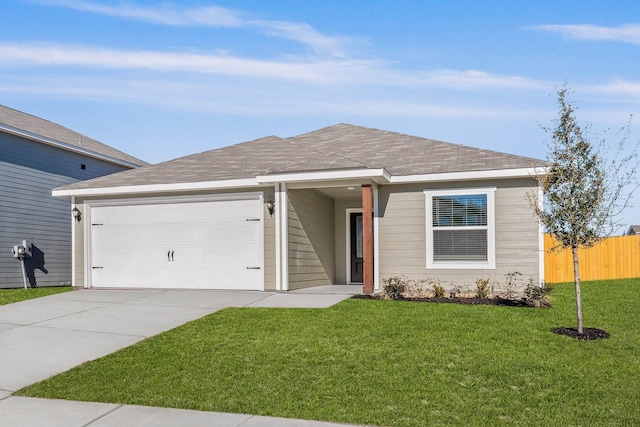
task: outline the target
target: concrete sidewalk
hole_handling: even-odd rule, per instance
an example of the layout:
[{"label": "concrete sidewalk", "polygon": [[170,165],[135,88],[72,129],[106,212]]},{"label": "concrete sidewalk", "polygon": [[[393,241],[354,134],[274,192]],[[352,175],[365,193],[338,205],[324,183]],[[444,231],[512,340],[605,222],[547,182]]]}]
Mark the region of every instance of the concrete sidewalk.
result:
[{"label": "concrete sidewalk", "polygon": [[201,426],[234,427],[320,427],[346,426],[344,424],[238,414],[151,407],[90,402],[84,402],[18,397],[12,396],[0,401],[0,426],[38,427],[42,426],[53,427],[71,427],[76,426],[107,427],[138,426],[169,427],[182,426],[197,427]]},{"label": "concrete sidewalk", "polygon": [[11,393],[23,387],[42,380],[87,361],[98,358],[152,336],[227,307],[328,307],[359,292],[361,288],[338,286],[296,292],[280,293],[241,291],[153,290],[79,290],[21,302],[0,307],[0,425],[38,426],[43,425],[204,425],[255,426],[259,425],[308,426],[336,425],[295,420],[284,420],[235,414],[219,414],[206,412],[67,401],[13,397]]}]

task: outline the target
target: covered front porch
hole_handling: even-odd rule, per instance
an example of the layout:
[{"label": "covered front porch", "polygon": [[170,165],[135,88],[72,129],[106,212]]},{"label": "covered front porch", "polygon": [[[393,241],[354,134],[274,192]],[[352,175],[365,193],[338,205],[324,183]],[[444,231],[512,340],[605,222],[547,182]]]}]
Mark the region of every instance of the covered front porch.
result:
[{"label": "covered front porch", "polygon": [[[300,291],[307,288],[320,289],[330,289],[333,293],[339,286],[345,292],[372,293],[380,289],[380,281],[377,273],[378,199],[379,184],[373,179],[364,176],[338,180],[325,177],[312,180],[296,180],[289,175],[286,179],[275,183],[274,201],[266,200],[275,221],[275,273],[276,291]],[[371,212],[367,216],[362,212]]]}]

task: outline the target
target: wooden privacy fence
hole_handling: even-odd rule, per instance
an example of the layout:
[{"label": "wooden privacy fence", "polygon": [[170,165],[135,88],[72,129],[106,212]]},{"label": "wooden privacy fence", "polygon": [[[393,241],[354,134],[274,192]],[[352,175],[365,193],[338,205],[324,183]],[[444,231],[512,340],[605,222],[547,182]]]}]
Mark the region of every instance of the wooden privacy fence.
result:
[{"label": "wooden privacy fence", "polygon": [[[600,242],[591,248],[578,250],[580,274],[581,280],[602,280],[640,277],[640,235],[610,237]],[[570,248],[559,252],[547,252],[554,244],[554,240],[548,233],[544,235],[545,258],[545,283],[569,282],[574,280],[573,269],[573,260]]]}]

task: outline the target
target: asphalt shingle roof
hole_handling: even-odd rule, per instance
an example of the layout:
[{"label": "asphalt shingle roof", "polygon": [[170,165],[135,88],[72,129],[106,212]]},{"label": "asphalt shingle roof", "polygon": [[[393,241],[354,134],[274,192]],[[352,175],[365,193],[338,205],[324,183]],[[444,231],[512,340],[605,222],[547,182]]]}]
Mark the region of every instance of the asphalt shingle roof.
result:
[{"label": "asphalt shingle roof", "polygon": [[0,106],[0,124],[16,130],[26,132],[35,136],[42,137],[64,143],[78,149],[85,150],[120,161],[128,162],[138,166],[144,166],[149,165],[149,163],[111,147],[79,133],[60,125],[38,117],[1,105]]},{"label": "asphalt shingle roof", "polygon": [[258,175],[293,172],[363,168],[384,168],[394,175],[415,175],[471,171],[481,171],[536,167],[546,163],[541,160],[449,143],[387,131],[345,124],[339,124],[289,138],[271,136],[180,158],[166,162],[70,185],[59,189],[66,190],[126,186],[201,182],[253,178]]}]

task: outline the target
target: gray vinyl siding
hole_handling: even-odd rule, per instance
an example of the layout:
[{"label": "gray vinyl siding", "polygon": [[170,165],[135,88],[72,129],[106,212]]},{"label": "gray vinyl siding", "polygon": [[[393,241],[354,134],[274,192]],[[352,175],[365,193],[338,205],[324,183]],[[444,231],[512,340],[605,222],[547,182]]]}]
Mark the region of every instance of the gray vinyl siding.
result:
[{"label": "gray vinyl siding", "polygon": [[[438,279],[447,287],[459,285],[474,289],[476,278],[487,278],[497,291],[504,286],[506,273],[517,271],[523,274],[523,282],[531,277],[535,282],[539,281],[538,257],[539,253],[538,224],[530,209],[527,194],[535,185],[535,181],[528,179],[509,180],[490,182],[461,182],[438,185],[416,185],[384,186],[380,188],[379,249],[380,280],[401,274],[415,280],[428,279]],[[488,270],[426,269],[426,226],[425,197],[423,190],[448,188],[453,189],[461,189],[488,186],[496,186],[495,207],[495,220],[496,268]]]},{"label": "gray vinyl siding", "polygon": [[289,278],[289,289],[295,289],[334,284],[335,278],[335,258],[334,221],[335,209],[333,200],[313,190],[288,190],[289,208],[288,230],[289,234],[288,248]]},{"label": "gray vinyl siding", "polygon": [[[23,287],[22,273],[19,261],[12,256],[11,248],[26,239],[33,245],[34,257],[25,261],[28,279],[28,285],[41,287],[67,285],[71,283],[71,204],[69,200],[52,197],[51,192],[53,188],[128,169],[124,167],[4,133],[0,133],[0,288]],[[86,169],[80,168],[83,163]]]},{"label": "gray vinyl siding", "polygon": [[[276,288],[276,269],[275,232],[275,215],[271,217],[266,206],[266,200],[274,200],[274,191],[273,187],[263,187],[265,188],[237,189],[221,190],[214,192],[204,191],[155,193],[147,193],[124,196],[100,197],[99,200],[115,200],[138,199],[149,197],[156,197],[193,196],[236,193],[251,192],[261,191],[263,193],[264,207],[264,282],[265,290],[274,291]],[[76,270],[75,283],[76,287],[84,287],[85,283],[85,249],[84,222],[76,225],[75,237],[76,247],[75,257],[76,263]],[[95,199],[87,198],[76,198],[76,206],[84,213],[85,208],[84,203]]]}]

